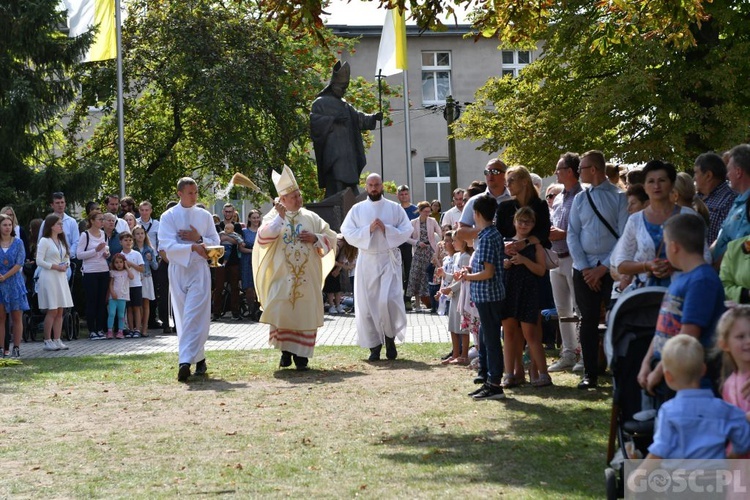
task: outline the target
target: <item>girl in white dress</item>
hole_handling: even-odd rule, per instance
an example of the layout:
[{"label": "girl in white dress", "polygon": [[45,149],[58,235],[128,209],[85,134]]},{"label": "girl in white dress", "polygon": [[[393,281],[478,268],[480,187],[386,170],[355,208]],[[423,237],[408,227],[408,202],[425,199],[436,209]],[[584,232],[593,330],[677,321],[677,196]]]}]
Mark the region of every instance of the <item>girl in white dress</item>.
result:
[{"label": "girl in white dress", "polygon": [[38,298],[39,308],[47,311],[44,322],[44,350],[53,351],[69,348],[60,340],[62,328],[64,309],[74,306],[68,283],[67,273],[70,263],[69,249],[64,235],[62,219],[54,214],[49,214],[44,221],[44,230],[37,249],[36,262],[40,269],[38,281]]}]

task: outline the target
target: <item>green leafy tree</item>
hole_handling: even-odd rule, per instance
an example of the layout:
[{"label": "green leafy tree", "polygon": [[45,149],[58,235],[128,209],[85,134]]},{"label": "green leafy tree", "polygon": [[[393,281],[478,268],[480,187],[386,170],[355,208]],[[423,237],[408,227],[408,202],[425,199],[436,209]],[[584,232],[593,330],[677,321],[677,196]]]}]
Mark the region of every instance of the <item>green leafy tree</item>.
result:
[{"label": "green leafy tree", "polygon": [[72,41],[59,30],[65,23],[64,14],[57,11],[58,0],[19,1],[15,0],[0,0],[0,118],[0,205],[13,204],[21,220],[25,221],[44,212],[51,191],[64,190],[69,201],[75,200],[79,191],[92,181],[92,172],[76,167],[66,171],[60,168],[55,161],[52,151],[60,137],[55,128],[60,113],[74,99],[77,89],[71,73],[74,67],[91,42],[91,34]]},{"label": "green leafy tree", "polygon": [[599,12],[596,4],[579,0],[567,3],[568,10],[557,15],[539,36],[543,41],[544,55],[525,69],[518,78],[492,78],[477,91],[475,103],[468,107],[453,129],[457,137],[482,141],[482,149],[489,152],[504,150],[503,155],[510,162],[524,164],[541,173],[551,173],[559,154],[567,150],[582,151],[596,148],[623,161],[637,162],[655,158],[665,158],[686,169],[697,155],[708,150],[721,150],[747,140],[750,111],[750,66],[747,62],[750,55],[750,9],[745,2],[721,0],[706,5],[706,20],[689,28],[695,43],[684,48],[667,42],[665,37],[636,36],[626,43],[608,45],[604,51],[597,50]]},{"label": "green leafy tree", "polygon": [[[283,28],[277,32],[258,8],[247,2],[220,3],[203,0],[182,1],[174,0],[153,1],[135,0],[123,32],[125,103],[126,192],[137,200],[149,198],[159,211],[173,197],[177,178],[191,174],[205,187],[224,187],[235,172],[241,172],[253,180],[264,192],[273,193],[270,171],[286,163],[294,170],[306,200],[320,199],[322,191],[317,188],[315,164],[309,137],[309,108],[315,96],[326,84],[337,53],[352,49],[352,42],[336,38],[324,31],[325,46],[315,37]],[[114,111],[114,63],[88,66],[84,79],[84,96],[78,104],[68,130],[69,148],[66,154],[67,163],[100,165],[102,190],[116,192],[118,184],[116,117]],[[374,111],[378,104],[372,84],[358,79],[352,82],[346,98],[365,111]],[[90,139],[83,139],[82,131],[88,126],[88,105],[96,100],[104,112]],[[250,191],[238,187],[241,197],[255,197]]]},{"label": "green leafy tree", "polygon": [[[349,0],[350,4],[357,1],[377,2],[382,9],[400,8],[423,29],[441,31],[447,29],[441,18],[456,20],[456,9],[469,12],[477,36],[493,37],[515,46],[528,42],[546,31],[548,25],[556,20],[561,12],[574,12],[580,2],[567,0],[497,0],[490,2],[486,0]],[[613,44],[627,43],[634,37],[660,38],[676,46],[685,47],[694,43],[694,34],[690,26],[707,19],[706,6],[712,0],[592,0],[585,3],[587,13],[594,13],[592,30],[593,40],[602,50]],[[291,26],[295,29],[305,29],[317,34],[324,28],[322,18],[326,11],[328,0],[303,0],[292,2],[285,0],[266,0],[269,18],[275,21],[278,26]]]}]

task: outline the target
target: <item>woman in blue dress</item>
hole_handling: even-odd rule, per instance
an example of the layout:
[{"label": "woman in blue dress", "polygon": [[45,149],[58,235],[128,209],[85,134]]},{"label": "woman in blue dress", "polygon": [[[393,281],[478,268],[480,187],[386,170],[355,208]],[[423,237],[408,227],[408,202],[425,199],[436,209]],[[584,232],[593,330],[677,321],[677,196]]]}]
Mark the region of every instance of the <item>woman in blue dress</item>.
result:
[{"label": "woman in blue dress", "polygon": [[26,289],[23,276],[21,272],[25,259],[26,253],[23,242],[15,237],[14,224],[13,218],[0,213],[0,357],[10,356],[9,346],[4,345],[6,336],[5,327],[7,314],[10,313],[12,321],[13,339],[13,346],[12,357],[20,359],[20,346],[23,330],[22,311],[29,309]]},{"label": "woman in blue dress", "polygon": [[240,250],[241,281],[245,296],[246,303],[250,306],[257,301],[252,274],[252,252],[258,229],[262,221],[262,216],[259,210],[253,209],[249,211],[246,228],[242,230],[242,234],[245,246]]}]

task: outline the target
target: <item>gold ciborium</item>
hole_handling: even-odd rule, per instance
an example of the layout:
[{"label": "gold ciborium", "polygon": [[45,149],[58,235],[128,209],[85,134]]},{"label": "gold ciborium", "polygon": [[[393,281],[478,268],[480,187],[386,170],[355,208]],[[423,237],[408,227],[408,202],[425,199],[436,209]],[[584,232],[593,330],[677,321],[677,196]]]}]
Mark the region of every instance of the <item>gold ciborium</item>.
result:
[{"label": "gold ciborium", "polygon": [[220,245],[215,246],[207,246],[205,247],[209,262],[210,267],[220,267],[219,260],[224,256],[225,250],[224,246]]}]

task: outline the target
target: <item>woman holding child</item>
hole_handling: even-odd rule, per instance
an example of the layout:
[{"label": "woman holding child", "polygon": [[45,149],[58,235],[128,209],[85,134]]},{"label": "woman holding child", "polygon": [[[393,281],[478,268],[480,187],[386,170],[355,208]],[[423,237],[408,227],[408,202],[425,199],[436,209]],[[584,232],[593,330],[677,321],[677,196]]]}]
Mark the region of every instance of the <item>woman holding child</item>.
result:
[{"label": "woman holding child", "polygon": [[[550,248],[549,235],[551,226],[549,208],[546,202],[542,200],[533,184],[530,173],[524,166],[513,166],[506,171],[506,183],[512,199],[499,203],[496,215],[496,225],[505,242],[505,252],[508,259],[512,259],[525,250],[540,245],[545,248]],[[506,322],[515,318],[515,313],[510,317],[503,311],[504,341],[503,346],[506,370],[503,382],[504,387],[512,387],[524,383],[525,377],[523,362],[524,339],[527,334],[526,342],[531,346],[541,345],[542,334],[539,301],[535,300],[536,312],[533,329],[505,328]],[[535,348],[531,350],[532,358],[531,378],[539,384],[546,385],[551,382],[547,373],[546,360],[538,355],[539,350]],[[522,238],[516,238],[517,230],[515,219],[517,211],[525,206],[534,213],[534,221],[527,235]],[[539,284],[535,290],[539,295],[542,281],[538,278]],[[521,258],[515,265],[524,266]],[[547,274],[547,286],[549,286],[549,279]],[[525,317],[524,322],[530,320]]]}]

